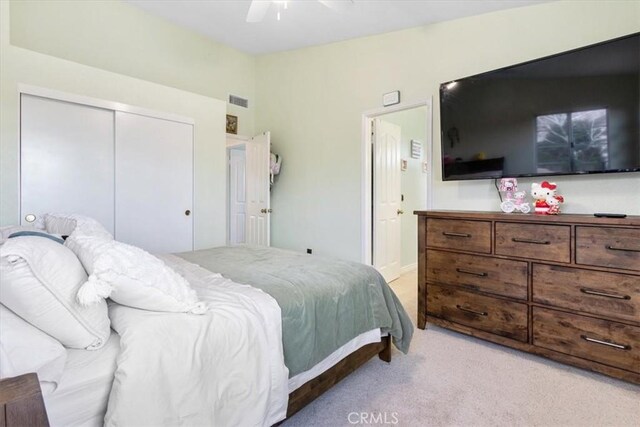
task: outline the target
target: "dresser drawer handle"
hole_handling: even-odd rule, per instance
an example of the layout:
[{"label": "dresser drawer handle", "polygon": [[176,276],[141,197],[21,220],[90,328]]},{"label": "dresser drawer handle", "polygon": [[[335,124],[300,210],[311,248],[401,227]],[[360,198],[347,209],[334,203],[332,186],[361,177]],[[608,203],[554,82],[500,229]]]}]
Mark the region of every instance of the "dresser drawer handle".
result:
[{"label": "dresser drawer handle", "polygon": [[456,271],[459,273],[465,274],[482,277],[486,277],[488,274],[485,272],[476,272],[459,268],[456,268]]},{"label": "dresser drawer handle", "polygon": [[483,316],[487,316],[489,314],[486,312],[481,312],[465,308],[459,305],[456,305],[456,308],[462,311],[474,314]]},{"label": "dresser drawer handle", "polygon": [[640,249],[625,248],[610,246],[612,245],[605,245],[606,249],[611,250],[617,251],[634,252],[640,252]]},{"label": "dresser drawer handle", "polygon": [[632,298],[628,295],[622,295],[612,294],[605,292],[597,290],[593,290],[585,288],[581,288],[580,291],[585,294],[610,298],[617,299],[625,300],[629,300]]},{"label": "dresser drawer handle", "polygon": [[471,237],[471,234],[465,233],[447,232],[442,232],[443,235],[450,237],[460,237],[467,238]]},{"label": "dresser drawer handle", "polygon": [[596,339],[588,337],[584,335],[581,335],[581,338],[589,342],[602,345],[611,347],[623,350],[630,350],[632,346],[626,345],[624,345],[606,341]]},{"label": "dresser drawer handle", "polygon": [[517,238],[513,238],[511,239],[513,242],[524,243],[536,244],[547,245],[551,243],[551,242],[547,240],[537,240],[533,239]]}]

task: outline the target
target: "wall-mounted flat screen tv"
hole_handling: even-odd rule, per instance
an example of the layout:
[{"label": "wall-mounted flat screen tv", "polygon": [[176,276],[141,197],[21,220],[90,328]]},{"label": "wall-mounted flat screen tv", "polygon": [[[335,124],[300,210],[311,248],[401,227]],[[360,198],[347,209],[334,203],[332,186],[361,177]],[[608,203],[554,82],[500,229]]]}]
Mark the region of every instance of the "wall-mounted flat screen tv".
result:
[{"label": "wall-mounted flat screen tv", "polygon": [[640,171],[640,33],[517,65],[445,83],[440,86],[440,101],[443,180],[458,180]]}]

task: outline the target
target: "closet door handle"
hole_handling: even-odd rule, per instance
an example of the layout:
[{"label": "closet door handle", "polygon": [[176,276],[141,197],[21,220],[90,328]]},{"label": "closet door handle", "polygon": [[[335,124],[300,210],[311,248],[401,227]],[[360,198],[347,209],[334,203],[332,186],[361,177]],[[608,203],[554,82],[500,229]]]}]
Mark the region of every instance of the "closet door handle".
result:
[{"label": "closet door handle", "polygon": [[612,347],[617,349],[626,350],[630,350],[631,346],[623,344],[619,344],[607,341],[591,338],[585,335],[581,335],[581,338],[586,341],[597,344]]},{"label": "closet door handle", "polygon": [[442,232],[443,235],[450,237],[460,237],[467,238],[471,237],[471,234],[465,233],[447,232]]},{"label": "closet door handle", "polygon": [[638,252],[640,252],[640,249],[625,248],[610,246],[612,245],[605,245],[606,249],[610,250],[619,251]]},{"label": "closet door handle", "polygon": [[604,297],[616,299],[626,300],[630,300],[632,298],[628,295],[622,295],[612,294],[605,292],[597,290],[594,290],[586,288],[581,288],[580,291],[585,294]]},{"label": "closet door handle", "polygon": [[487,312],[483,312],[477,311],[463,307],[459,305],[456,305],[456,308],[462,311],[470,313],[477,315],[483,316],[487,316],[488,314]]},{"label": "closet door handle", "polygon": [[259,211],[262,213],[266,214],[268,212],[266,208],[263,208]]},{"label": "closet door handle", "polygon": [[514,238],[510,239],[514,242],[523,243],[537,244],[546,245],[550,244],[551,242],[547,240],[540,240],[521,238]]},{"label": "closet door handle", "polygon": [[485,277],[489,274],[485,272],[476,272],[459,268],[456,268],[456,271],[459,273],[477,276],[481,277]]},{"label": "closet door handle", "polygon": [[191,210],[185,210],[185,216],[190,216],[191,212]]}]

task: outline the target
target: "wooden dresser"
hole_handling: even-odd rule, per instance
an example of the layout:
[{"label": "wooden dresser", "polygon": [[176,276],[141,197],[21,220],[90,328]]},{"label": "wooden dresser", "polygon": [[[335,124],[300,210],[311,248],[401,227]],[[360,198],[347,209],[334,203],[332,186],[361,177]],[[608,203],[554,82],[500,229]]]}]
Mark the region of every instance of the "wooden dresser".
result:
[{"label": "wooden dresser", "polygon": [[562,362],[640,384],[640,216],[617,219],[565,214],[554,216],[461,211],[416,211],[418,218],[418,327],[424,330],[427,322],[490,341],[550,358]]}]

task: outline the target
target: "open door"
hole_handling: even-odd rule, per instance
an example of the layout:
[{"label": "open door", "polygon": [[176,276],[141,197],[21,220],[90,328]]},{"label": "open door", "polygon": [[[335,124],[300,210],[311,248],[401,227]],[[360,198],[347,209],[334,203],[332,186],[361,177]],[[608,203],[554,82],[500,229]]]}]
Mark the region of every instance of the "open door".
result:
[{"label": "open door", "polygon": [[394,280],[400,276],[401,262],[401,226],[400,215],[403,213],[401,209],[401,161],[400,157],[401,127],[380,119],[375,119],[373,123],[373,185],[373,264],[384,277],[387,282]]},{"label": "open door", "polygon": [[247,244],[270,246],[270,184],[269,180],[270,174],[269,168],[270,162],[270,133],[266,132],[254,137],[246,142],[246,215],[245,240]]}]

